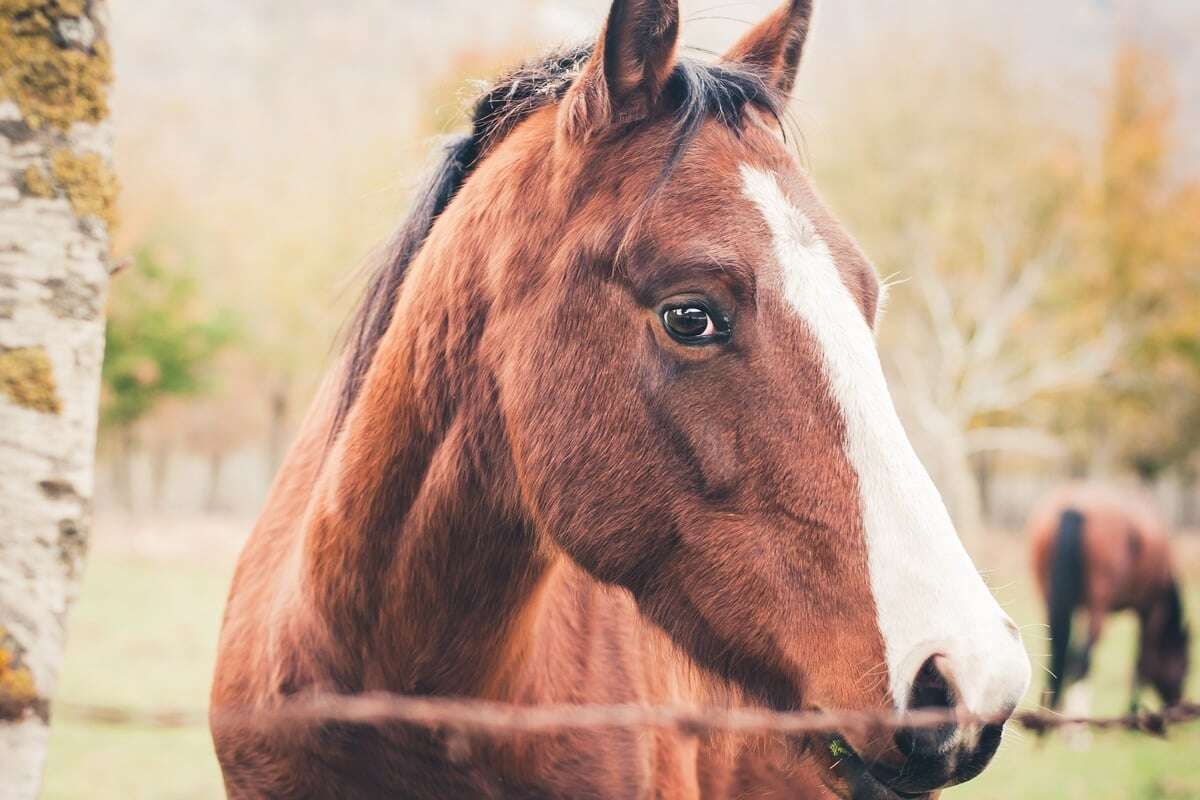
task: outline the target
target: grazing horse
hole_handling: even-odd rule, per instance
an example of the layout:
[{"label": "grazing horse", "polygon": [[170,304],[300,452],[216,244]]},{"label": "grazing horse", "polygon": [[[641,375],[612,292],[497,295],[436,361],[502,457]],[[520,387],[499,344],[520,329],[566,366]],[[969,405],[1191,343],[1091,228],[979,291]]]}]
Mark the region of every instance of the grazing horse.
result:
[{"label": "grazing horse", "polygon": [[978,774],[996,751],[1004,721],[1028,686],[1030,668],[1019,634],[973,567],[893,408],[872,335],[881,289],[870,264],[814,193],[780,127],[810,20],[810,0],[788,2],[711,65],[677,55],[679,11],[675,0],[614,0],[598,42],[524,66],[503,79],[476,104],[472,131],[454,140],[370,286],[345,354],[321,388],[241,557],[227,607],[212,699],[214,707],[267,710],[311,693],[385,692],[518,703],[586,703],[879,711],[953,706],[987,719],[918,732],[859,725],[831,737],[705,735],[638,729],[483,736],[448,743],[444,732],[398,723],[247,726],[212,717],[216,747],[230,797],[826,797],[920,797]]},{"label": "grazing horse", "polygon": [[[1093,485],[1071,485],[1051,494],[1034,513],[1029,528],[1034,572],[1047,608],[1051,642],[1051,662],[1046,704],[1056,710],[1070,682],[1084,680],[1090,668],[1091,653],[1100,638],[1107,615],[1129,609],[1138,615],[1140,632],[1130,708],[1136,712],[1141,686],[1150,684],[1167,707],[1179,703],[1188,669],[1189,633],[1184,621],[1180,588],[1172,566],[1167,528],[1147,500],[1112,488]],[[1072,619],[1077,609],[1087,609],[1087,635],[1078,651],[1071,650]]]}]

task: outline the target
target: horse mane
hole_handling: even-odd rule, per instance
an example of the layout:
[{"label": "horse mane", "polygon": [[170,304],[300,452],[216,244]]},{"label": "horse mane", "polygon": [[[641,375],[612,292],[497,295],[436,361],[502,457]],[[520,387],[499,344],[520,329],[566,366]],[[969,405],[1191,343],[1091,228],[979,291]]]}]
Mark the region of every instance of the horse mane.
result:
[{"label": "horse mane", "polygon": [[[532,113],[563,98],[592,54],[593,44],[553,52],[516,68],[498,80],[473,103],[469,132],[450,137],[444,145],[443,154],[419,188],[409,214],[389,244],[368,282],[361,302],[350,323],[346,340],[346,369],[330,436],[336,435],[356,399],[380,341],[389,327],[406,271],[419,252],[433,226],[492,147]],[[758,71],[740,65],[706,63],[687,57],[679,58],[662,94],[675,118],[674,144],[661,173],[665,181],[706,119],[714,119],[736,131],[742,124],[744,110],[749,104],[781,121],[783,100]]]}]

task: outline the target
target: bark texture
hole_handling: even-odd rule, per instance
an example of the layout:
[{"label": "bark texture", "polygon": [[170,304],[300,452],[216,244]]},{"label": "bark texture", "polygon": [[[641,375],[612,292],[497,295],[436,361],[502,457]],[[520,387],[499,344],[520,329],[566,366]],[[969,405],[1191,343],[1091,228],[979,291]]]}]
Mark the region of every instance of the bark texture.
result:
[{"label": "bark texture", "polygon": [[49,735],[50,706],[63,654],[65,616],[76,589],[89,529],[99,384],[104,338],[104,305],[109,272],[108,240],[116,186],[111,167],[111,142],[105,121],[110,68],[102,0],[0,0],[0,777],[0,799],[34,798],[39,791]]}]

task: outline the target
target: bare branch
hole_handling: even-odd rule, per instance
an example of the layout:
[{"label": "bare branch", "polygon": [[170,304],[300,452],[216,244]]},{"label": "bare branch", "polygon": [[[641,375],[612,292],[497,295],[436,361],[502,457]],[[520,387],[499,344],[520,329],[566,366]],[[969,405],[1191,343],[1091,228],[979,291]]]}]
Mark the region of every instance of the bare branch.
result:
[{"label": "bare branch", "polygon": [[1084,386],[1095,382],[1110,368],[1117,354],[1122,337],[1115,327],[1107,330],[1099,340],[1090,342],[1059,356],[1042,356],[1038,363],[1022,372],[1018,365],[1008,365],[1008,370],[995,365],[992,372],[980,372],[971,376],[964,386],[963,404],[974,415],[991,411],[1004,411],[1016,409],[1043,394]]},{"label": "bare branch", "polygon": [[1058,241],[1055,246],[1027,263],[1024,267],[1016,271],[1016,279],[1006,287],[998,286],[988,293],[989,313],[981,315],[968,347],[967,361],[974,364],[985,363],[998,356],[1012,331],[1012,327],[1032,306],[1043,286],[1052,265],[1058,262],[1062,255],[1064,244]]},{"label": "bare branch", "polygon": [[[934,267],[931,249],[927,245],[916,249],[918,255],[913,259],[915,284],[927,315],[933,336],[938,343],[941,354],[943,376],[957,376],[964,369],[967,343],[955,316],[955,304],[944,279]],[[940,380],[942,392],[952,391],[953,378]]]},{"label": "bare branch", "polygon": [[1040,429],[1025,427],[986,427],[969,430],[965,436],[969,453],[974,454],[986,452],[1013,452],[1055,458],[1061,457],[1065,449],[1063,443],[1056,437]]}]

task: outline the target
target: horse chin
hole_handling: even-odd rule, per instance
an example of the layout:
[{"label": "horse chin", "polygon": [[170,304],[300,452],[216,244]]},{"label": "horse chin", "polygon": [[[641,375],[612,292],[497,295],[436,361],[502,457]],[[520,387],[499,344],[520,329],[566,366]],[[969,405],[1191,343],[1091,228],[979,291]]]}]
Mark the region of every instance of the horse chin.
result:
[{"label": "horse chin", "polygon": [[912,798],[931,798],[939,796],[942,790],[968,781],[978,776],[990,762],[999,745],[1001,726],[989,725],[982,730],[974,747],[960,749],[948,764],[933,764],[913,761],[900,768],[887,765],[881,760],[873,760],[869,763],[846,743],[845,739],[837,735],[809,741],[810,751],[816,754],[822,780],[830,791],[843,800],[892,800]]},{"label": "horse chin", "polygon": [[845,747],[843,738],[835,736],[818,741],[818,767],[821,772],[821,780],[829,791],[841,800],[908,800],[912,798],[933,798],[938,796],[939,791],[916,793],[903,792],[892,788],[873,774],[864,761],[855,752],[846,750],[833,755],[835,741]]}]

